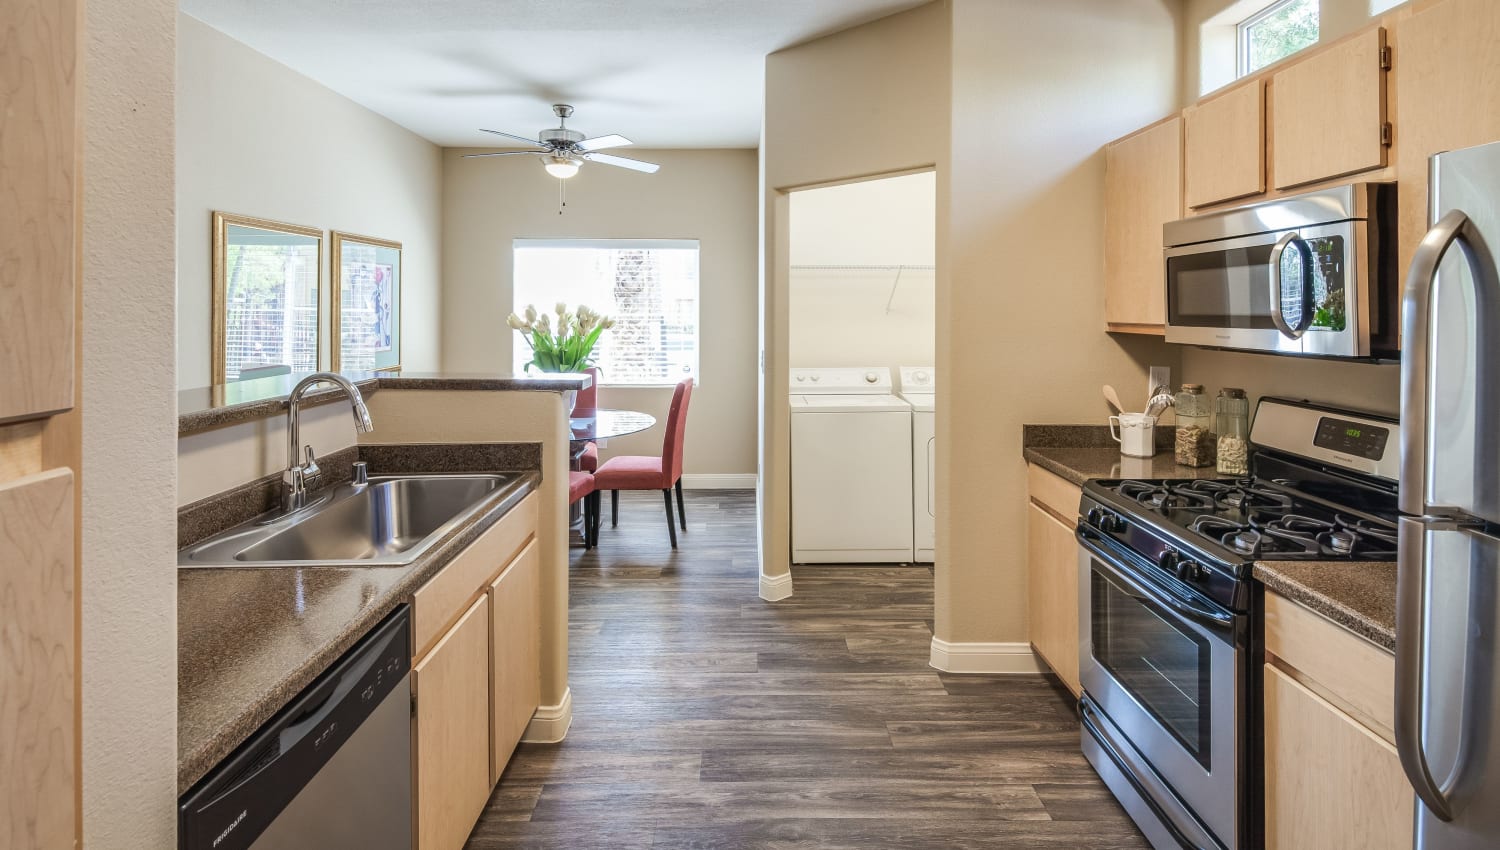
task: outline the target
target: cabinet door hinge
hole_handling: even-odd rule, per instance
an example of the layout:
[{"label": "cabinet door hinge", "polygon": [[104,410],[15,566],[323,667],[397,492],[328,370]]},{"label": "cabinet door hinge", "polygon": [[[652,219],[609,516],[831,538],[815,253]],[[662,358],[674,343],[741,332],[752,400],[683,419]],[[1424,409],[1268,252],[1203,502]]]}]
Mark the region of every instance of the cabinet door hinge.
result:
[{"label": "cabinet door hinge", "polygon": [[1380,143],[1382,146],[1389,147],[1393,144],[1393,125],[1389,122],[1382,122],[1380,130]]},{"label": "cabinet door hinge", "polygon": [[415,690],[412,690],[410,697],[410,709],[412,718],[417,716],[417,694]]},{"label": "cabinet door hinge", "polygon": [[1388,71],[1392,69],[1392,48],[1389,46],[1384,46],[1379,49],[1379,66],[1381,70]]}]

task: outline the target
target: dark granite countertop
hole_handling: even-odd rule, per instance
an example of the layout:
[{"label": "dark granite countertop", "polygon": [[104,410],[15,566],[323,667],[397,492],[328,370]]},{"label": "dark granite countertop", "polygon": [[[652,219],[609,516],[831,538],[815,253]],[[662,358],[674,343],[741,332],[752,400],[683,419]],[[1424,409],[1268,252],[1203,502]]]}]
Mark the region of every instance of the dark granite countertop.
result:
[{"label": "dark granite countertop", "polygon": [[[179,437],[277,414],[285,410],[287,397],[304,373],[184,390],[178,392]],[[539,373],[535,375],[503,375],[470,373],[421,372],[404,370],[388,372],[343,372],[366,396],[382,388],[428,390],[488,390],[560,392],[586,388],[592,379],[586,374]],[[317,406],[343,398],[331,386],[312,390],[304,397],[304,406]]]},{"label": "dark granite countertop", "polygon": [[[1395,634],[1396,563],[1392,562],[1262,561],[1255,564],[1253,574],[1266,588],[1297,602],[1383,648],[1394,652]],[[1158,455],[1148,459],[1123,457],[1104,426],[1071,425],[1025,426],[1023,430],[1023,454],[1026,460],[1081,486],[1089,480],[1103,478],[1221,478],[1213,467],[1194,468],[1177,465],[1160,432],[1171,429],[1158,429]]]},{"label": "dark granite countertop", "polygon": [[1157,454],[1151,458],[1124,457],[1105,426],[1083,425],[1024,425],[1023,430],[1023,455],[1026,461],[1035,464],[1079,486],[1092,479],[1113,478],[1223,478],[1212,466],[1199,468],[1180,466],[1175,462],[1172,444],[1176,429],[1170,426],[1156,429]]},{"label": "dark granite countertop", "polygon": [[178,792],[186,791],[359,639],[536,487],[541,479],[537,472],[520,472],[511,484],[491,494],[478,514],[452,531],[421,559],[405,567],[363,567],[184,569],[178,570]]},{"label": "dark granite countertop", "polygon": [[1338,562],[1260,561],[1255,564],[1253,575],[1268,589],[1296,602],[1385,649],[1394,653],[1397,567],[1396,562]]}]

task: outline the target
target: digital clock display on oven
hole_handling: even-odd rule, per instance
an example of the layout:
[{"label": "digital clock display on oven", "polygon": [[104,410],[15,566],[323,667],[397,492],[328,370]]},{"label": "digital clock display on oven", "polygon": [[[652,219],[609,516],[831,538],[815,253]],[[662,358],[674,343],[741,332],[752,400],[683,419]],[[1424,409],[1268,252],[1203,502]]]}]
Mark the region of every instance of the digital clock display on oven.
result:
[{"label": "digital clock display on oven", "polygon": [[1383,458],[1390,434],[1389,428],[1328,417],[1323,417],[1319,422],[1314,441],[1315,446],[1342,453],[1377,461]]}]

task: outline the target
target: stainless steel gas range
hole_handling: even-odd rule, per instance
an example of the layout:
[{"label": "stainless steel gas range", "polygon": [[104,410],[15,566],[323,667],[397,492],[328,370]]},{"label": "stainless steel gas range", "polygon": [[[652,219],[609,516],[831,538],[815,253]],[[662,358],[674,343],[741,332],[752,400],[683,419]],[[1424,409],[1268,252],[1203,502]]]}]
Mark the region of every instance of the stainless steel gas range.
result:
[{"label": "stainless steel gas range", "polygon": [[1396,560],[1400,426],[1392,419],[1269,397],[1260,403],[1252,429],[1251,477],[1243,479],[1093,481],[1084,486],[1077,532],[1080,549],[1080,625],[1082,745],[1087,757],[1155,848],[1256,848],[1262,844],[1261,713],[1261,595],[1250,575],[1256,560]]}]

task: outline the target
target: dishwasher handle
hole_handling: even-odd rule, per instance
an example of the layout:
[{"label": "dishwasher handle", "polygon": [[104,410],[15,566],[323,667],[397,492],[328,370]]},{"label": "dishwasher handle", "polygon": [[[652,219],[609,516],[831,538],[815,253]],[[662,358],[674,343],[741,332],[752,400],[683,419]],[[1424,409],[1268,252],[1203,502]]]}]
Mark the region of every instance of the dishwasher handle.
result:
[{"label": "dishwasher handle", "polygon": [[410,667],[410,630],[408,606],[401,606],[252,736],[182,798],[179,808],[179,849],[184,850],[248,848],[388,696],[407,684]]}]

